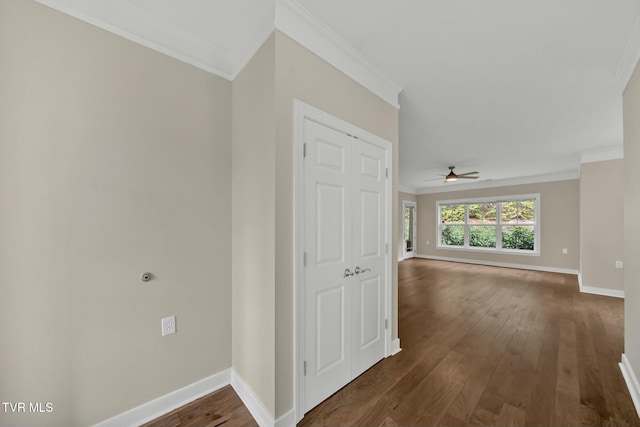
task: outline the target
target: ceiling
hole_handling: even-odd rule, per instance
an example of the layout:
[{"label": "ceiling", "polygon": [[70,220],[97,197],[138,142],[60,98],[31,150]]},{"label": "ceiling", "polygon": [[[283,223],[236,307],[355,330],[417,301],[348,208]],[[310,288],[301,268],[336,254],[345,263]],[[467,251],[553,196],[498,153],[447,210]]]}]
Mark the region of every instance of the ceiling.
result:
[{"label": "ceiling", "polygon": [[[640,0],[538,0],[533,3],[509,0],[425,0],[421,1],[321,0],[115,0],[41,0],[37,1],[231,80],[276,27],[355,78],[393,105],[399,104],[399,189],[420,193],[578,177],[581,162],[622,157],[622,92],[640,56]],[[456,172],[480,171],[479,180],[444,184],[437,174],[446,174],[450,165],[456,166]],[[335,52],[337,46],[353,58],[347,67]],[[303,35],[311,26],[317,30],[313,37]]]}]

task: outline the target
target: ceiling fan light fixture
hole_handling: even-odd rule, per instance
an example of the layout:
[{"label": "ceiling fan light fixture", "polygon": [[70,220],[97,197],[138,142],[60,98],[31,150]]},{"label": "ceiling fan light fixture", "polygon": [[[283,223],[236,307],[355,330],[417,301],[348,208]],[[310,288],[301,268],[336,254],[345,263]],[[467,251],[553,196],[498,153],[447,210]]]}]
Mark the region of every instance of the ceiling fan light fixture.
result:
[{"label": "ceiling fan light fixture", "polygon": [[453,172],[454,166],[449,166],[450,171],[448,175],[445,178],[445,182],[451,182],[456,181],[458,180],[458,176]]},{"label": "ceiling fan light fixture", "polygon": [[[461,179],[478,179],[479,177],[477,176],[478,172],[476,171],[457,174],[453,171],[456,166],[449,166],[450,171],[447,175],[441,174],[437,174],[444,177],[444,183],[457,181]],[[424,181],[432,181],[435,179],[428,179]]]}]

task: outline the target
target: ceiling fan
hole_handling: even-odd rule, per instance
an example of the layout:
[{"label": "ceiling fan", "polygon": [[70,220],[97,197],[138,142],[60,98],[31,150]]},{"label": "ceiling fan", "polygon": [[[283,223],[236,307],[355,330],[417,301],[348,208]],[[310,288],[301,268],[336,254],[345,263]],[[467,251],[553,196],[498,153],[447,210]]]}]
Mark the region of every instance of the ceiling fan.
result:
[{"label": "ceiling fan", "polygon": [[[446,175],[442,174],[438,174],[445,177],[444,183],[456,181],[459,179],[476,179],[480,177],[476,174],[480,173],[476,171],[463,173],[459,174],[454,173],[453,169],[454,171],[455,166],[448,166],[449,170],[450,170],[449,174]],[[428,181],[432,181],[430,180],[425,180]]]},{"label": "ceiling fan", "polygon": [[453,171],[455,167],[456,166],[450,166],[448,167],[450,171],[450,172],[445,176],[445,182],[451,182],[456,181],[459,179],[476,179],[479,177],[477,176],[471,176],[480,173],[476,171],[459,174],[454,173]]}]

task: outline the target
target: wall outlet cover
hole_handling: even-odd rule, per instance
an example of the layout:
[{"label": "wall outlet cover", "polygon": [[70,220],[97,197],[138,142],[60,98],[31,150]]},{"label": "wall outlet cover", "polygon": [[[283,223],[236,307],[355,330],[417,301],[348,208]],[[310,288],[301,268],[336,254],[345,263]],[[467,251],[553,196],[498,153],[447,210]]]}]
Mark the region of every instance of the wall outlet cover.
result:
[{"label": "wall outlet cover", "polygon": [[168,316],[170,317],[162,318],[161,321],[162,331],[162,336],[164,336],[177,333],[176,332],[176,320],[175,316]]}]

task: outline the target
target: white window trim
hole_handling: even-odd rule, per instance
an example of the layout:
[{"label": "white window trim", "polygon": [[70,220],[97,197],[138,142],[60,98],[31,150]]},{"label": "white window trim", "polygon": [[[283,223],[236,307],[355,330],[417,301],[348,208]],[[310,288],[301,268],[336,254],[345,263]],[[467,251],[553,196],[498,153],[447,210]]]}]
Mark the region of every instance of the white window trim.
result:
[{"label": "white window trim", "polygon": [[[541,244],[540,231],[541,227],[540,206],[540,193],[533,194],[512,195],[459,199],[441,200],[436,201],[436,219],[437,249],[456,251],[465,251],[512,255],[527,256],[540,256],[541,252]],[[440,216],[440,206],[451,204],[474,204],[496,202],[508,202],[522,200],[535,200],[535,210],[534,237],[534,251],[507,249],[501,248],[501,239],[497,239],[501,231],[502,224],[498,222],[495,224],[497,232],[496,241],[496,248],[474,247],[469,245],[469,225],[468,210],[465,206],[465,223],[458,225],[463,225],[465,230],[464,245],[460,246],[441,245],[441,237],[442,226]],[[497,217],[500,218],[501,209],[498,208]]]}]

